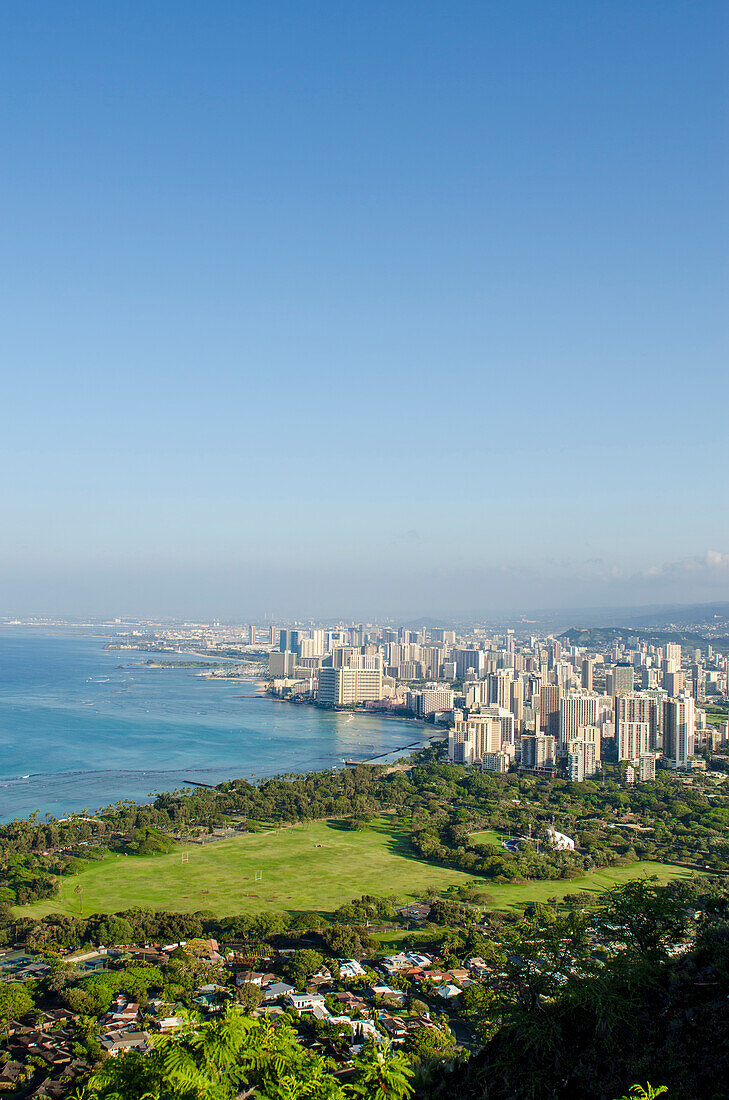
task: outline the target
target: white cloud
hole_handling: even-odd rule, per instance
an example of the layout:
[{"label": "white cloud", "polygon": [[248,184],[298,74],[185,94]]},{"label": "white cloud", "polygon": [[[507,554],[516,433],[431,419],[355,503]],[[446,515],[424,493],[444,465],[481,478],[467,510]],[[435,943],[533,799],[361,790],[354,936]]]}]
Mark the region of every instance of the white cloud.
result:
[{"label": "white cloud", "polygon": [[729,553],[709,549],[702,555],[690,557],[667,563],[653,565],[636,576],[651,579],[669,579],[690,576],[699,579],[703,576],[712,577],[718,574],[729,573]]}]

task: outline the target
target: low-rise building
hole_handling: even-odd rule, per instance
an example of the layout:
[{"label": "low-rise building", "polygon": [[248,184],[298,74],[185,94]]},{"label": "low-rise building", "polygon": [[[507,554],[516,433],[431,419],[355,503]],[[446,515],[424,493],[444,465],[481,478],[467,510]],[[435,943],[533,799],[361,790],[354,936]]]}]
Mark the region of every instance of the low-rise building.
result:
[{"label": "low-rise building", "polygon": [[442,999],[446,1001],[450,1001],[455,999],[460,996],[462,991],[459,987],[452,983],[447,983],[436,988],[437,995]]},{"label": "low-rise building", "polygon": [[339,964],[340,976],[346,979],[350,979],[363,976],[366,974],[365,970],[357,960],[353,959],[341,960]]},{"label": "low-rise building", "polygon": [[286,1002],[300,1012],[310,1011],[316,1008],[325,1008],[325,997],[318,993],[291,993],[286,996]]}]

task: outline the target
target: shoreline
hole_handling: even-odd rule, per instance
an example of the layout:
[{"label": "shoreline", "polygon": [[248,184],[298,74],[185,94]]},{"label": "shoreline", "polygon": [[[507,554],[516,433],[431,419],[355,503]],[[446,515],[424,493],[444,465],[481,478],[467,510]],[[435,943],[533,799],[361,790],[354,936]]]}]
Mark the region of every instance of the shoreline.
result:
[{"label": "shoreline", "polygon": [[[421,753],[432,747],[434,743],[443,739],[434,735],[420,741],[406,744],[361,760],[345,759],[328,767],[319,767],[313,770],[313,774],[323,773],[331,771],[346,771],[356,766],[385,767],[396,765],[399,760],[405,757]],[[129,798],[130,802],[139,807],[152,805],[156,798],[165,794],[173,795],[177,791],[183,790],[188,793],[196,787],[215,789],[220,785],[247,778],[243,774],[230,774],[214,783],[206,783],[193,780],[181,780],[180,785],[155,790],[153,798]],[[38,821],[42,824],[54,821],[61,821],[79,811],[68,810],[58,814],[42,811]],[[87,812],[93,817],[109,806],[113,807],[118,799],[92,808]],[[9,825],[15,820],[22,822],[28,822],[31,815],[27,814],[4,821],[0,821],[0,829]],[[256,781],[261,780],[265,781],[289,774],[286,770],[265,775],[256,776]],[[0,783],[10,783],[25,780],[25,776],[0,778]],[[154,774],[154,769],[140,769],[139,774],[149,775],[151,781]],[[62,778],[65,773],[48,773],[47,779]],[[32,778],[42,778],[44,773],[35,773]],[[295,772],[294,775],[304,775],[308,772]]]},{"label": "shoreline", "polygon": [[291,699],[273,695],[268,686],[268,682],[261,682],[258,686],[265,687],[265,692],[274,702],[285,703],[291,706],[313,708],[324,713],[361,717],[373,717],[382,720],[411,723],[419,727],[436,730],[443,729],[447,738],[447,728],[437,726],[421,718],[415,717],[409,714],[405,715],[395,714],[387,710],[378,711],[357,707],[325,707],[321,708],[312,700],[305,700],[295,703]]},{"label": "shoreline", "polygon": [[[289,772],[304,774],[342,768],[345,759],[386,762],[426,748],[442,731],[428,722],[394,713],[359,709],[333,712],[309,705],[300,709],[275,706],[260,668],[243,677],[195,675],[208,669],[173,665],[204,660],[189,649],[173,656],[139,648],[132,653],[107,648],[105,635],[70,635],[40,627],[10,650],[25,668],[29,663],[43,671],[49,654],[63,693],[44,710],[45,680],[38,701],[39,712],[15,717],[10,696],[0,710],[2,729],[15,743],[5,760],[0,785],[0,821],[26,820],[40,807],[40,816],[59,819],[87,808],[102,808],[127,798],[139,805],[149,805],[161,793],[180,789],[187,778],[216,786],[238,778],[268,778]],[[50,739],[56,725],[64,732],[50,742],[51,751],[44,752],[46,730]],[[217,689],[195,686],[228,681],[232,686]],[[127,745],[126,730],[135,735]],[[220,662],[226,671],[232,662]]]},{"label": "shoreline", "polygon": [[[236,681],[219,695],[213,688],[206,705],[213,714],[218,713],[217,699],[221,699],[222,713],[230,716],[229,732],[240,725],[239,736],[221,735],[228,748],[209,758],[203,737],[192,760],[177,754],[178,742],[174,733],[167,749],[164,739],[158,743],[154,758],[136,754],[115,760],[93,754],[77,762],[78,752],[61,763],[52,757],[45,761],[32,752],[17,752],[0,783],[0,824],[9,824],[13,819],[26,820],[39,807],[41,819],[61,819],[88,807],[94,811],[126,798],[141,806],[151,804],[158,795],[188,786],[184,778],[215,785],[255,775],[263,780],[292,771],[301,774],[344,768],[348,758],[386,763],[427,747],[438,730],[419,720],[362,710],[337,713],[337,718],[327,717],[328,712],[308,705],[301,713],[291,708],[272,708],[273,698],[266,690],[267,682],[259,676]],[[133,668],[118,670],[116,677],[133,672],[139,678],[170,671],[134,662]],[[272,730],[279,730],[286,739],[278,755],[267,750]],[[192,669],[178,669],[190,685],[212,682],[210,678],[198,678]],[[160,695],[155,688],[147,706]],[[248,717],[248,706],[254,706],[255,716]],[[107,721],[114,722],[116,717],[110,712]],[[397,735],[397,721],[404,723]],[[257,707],[262,699],[271,701]],[[158,682],[167,683],[166,674]],[[106,686],[96,689],[106,694]],[[303,744],[298,744],[299,729]],[[154,726],[154,715],[148,713]]]}]

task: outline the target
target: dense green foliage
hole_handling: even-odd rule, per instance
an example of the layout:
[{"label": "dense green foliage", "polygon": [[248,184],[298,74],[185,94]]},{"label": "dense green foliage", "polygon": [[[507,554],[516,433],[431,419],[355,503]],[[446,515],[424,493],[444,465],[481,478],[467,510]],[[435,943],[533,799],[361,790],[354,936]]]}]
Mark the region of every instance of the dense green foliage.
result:
[{"label": "dense green foliage", "polygon": [[[729,897],[722,879],[698,876],[663,887],[642,878],[602,894],[576,894],[509,914],[487,911],[491,884],[572,880],[592,869],[657,858],[722,872],[729,868],[729,801],[722,786],[704,777],[687,784],[664,772],[653,782],[625,788],[616,768],[601,782],[572,783],[529,776],[495,776],[443,762],[433,750],[420,756],[409,771],[364,767],[161,795],[149,807],[125,803],[63,822],[33,820],[1,826],[0,936],[50,958],[51,970],[39,984],[0,983],[0,1019],[4,1026],[36,1005],[66,1007],[76,1013],[80,1047],[98,1064],[85,1088],[88,1100],[254,1096],[342,1100],[347,1097],[451,1096],[497,1100],[571,1100],[627,1094],[634,1081],[668,1082],[670,1100],[720,1096],[729,1072]],[[428,920],[416,930],[403,928],[396,898],[364,895],[328,912],[263,912],[221,917],[208,910],[178,914],[136,905],[114,914],[77,915],[15,916],[10,905],[51,895],[68,876],[111,851],[151,863],[180,837],[222,826],[245,829],[330,818],[333,827],[365,828],[383,810],[393,815],[409,857],[452,866],[473,877],[443,895],[432,892]],[[380,950],[375,936],[396,927],[406,945],[430,951],[444,968],[459,968],[470,956],[482,959],[478,981],[466,984],[455,1011],[473,1039],[470,1058],[444,1019],[421,1025],[417,1013],[442,1011],[434,982],[398,972],[387,981],[406,998],[414,1024],[397,1056],[371,1047],[350,1065],[347,1036],[323,1021],[286,1014],[275,1027],[249,1016],[261,1003],[261,990],[246,981],[238,987],[221,959],[202,959],[204,936],[235,944],[249,964],[266,958],[298,989],[325,967],[337,983],[340,958],[362,959],[370,983]],[[96,1022],[123,993],[147,1010],[153,996],[190,1014],[181,1033],[157,1037],[150,1055],[127,1054],[101,1062]],[[89,975],[60,957],[69,950],[102,943],[124,947],[106,971]],[[123,956],[127,946],[184,942],[159,969]],[[220,982],[221,999],[203,1020],[193,1014],[200,986]],[[546,835],[551,822],[576,839],[577,851],[557,852]],[[497,842],[506,832],[519,839],[511,852]],[[375,1000],[374,1008],[398,1011],[396,1000]]]},{"label": "dense green foliage", "polygon": [[[410,832],[413,849],[419,856],[502,882],[574,877],[581,871],[644,859],[662,859],[718,870],[729,870],[729,797],[707,779],[703,787],[680,784],[670,773],[659,773],[656,781],[626,789],[616,768],[603,780],[575,784],[559,779],[491,775],[440,762],[437,749],[421,755],[409,773],[368,767],[268,779],[256,784],[238,780],[192,791],[162,794],[146,807],[124,801],[95,815],[74,815],[64,821],[30,819],[0,826],[0,903],[24,903],[55,895],[61,879],[78,871],[85,861],[102,858],[109,850],[138,854],[166,852],[176,838],[223,826],[257,830],[263,821],[270,825],[336,818],[363,828],[376,812],[389,808]],[[488,828],[524,837],[520,850],[511,853],[496,845],[469,840],[469,833]],[[557,853],[545,842],[545,829],[553,820],[577,839],[577,854]]]},{"label": "dense green foliage", "polygon": [[[50,956],[51,970],[32,991],[10,983],[0,984],[0,1017],[10,1020],[38,1005],[64,1004],[78,1014],[78,1042],[97,1065],[84,1088],[85,1100],[131,1100],[177,1096],[225,1100],[237,1096],[343,1099],[347,1097],[446,1097],[456,1093],[465,1100],[578,1100],[627,1094],[634,1081],[668,1083],[670,1100],[720,1096],[729,1068],[729,889],[722,879],[697,876],[661,887],[643,878],[601,894],[572,894],[561,903],[533,904],[516,914],[482,912],[475,885],[431,900],[429,922],[410,934],[420,950],[428,950],[444,968],[458,967],[474,956],[480,960],[478,981],[466,983],[455,1012],[474,1038],[470,1057],[439,1009],[437,983],[408,972],[388,976],[388,984],[405,997],[405,1008],[378,996],[370,1004],[414,1017],[399,1055],[392,1055],[384,1038],[351,1062],[349,1031],[291,1010],[271,1023],[248,1016],[260,1005],[262,991],[246,982],[237,987],[227,963],[209,958],[209,941],[191,934],[201,930],[236,937],[239,954],[250,955],[263,935],[269,964],[300,990],[325,967],[331,972],[330,989],[342,988],[337,960],[357,937],[366,939],[365,976],[353,981],[359,991],[376,980],[372,968],[383,951],[370,939],[367,926],[396,916],[393,899],[366,895],[338,908],[333,923],[319,914],[233,917],[225,934],[221,922],[204,912],[187,918],[188,942],[169,953],[169,960],[155,967],[117,953],[102,973],[88,974],[58,956]],[[187,1021],[180,1032],[155,1037],[149,1055],[130,1053],[102,1061],[94,1024],[121,992],[145,1007],[160,997]],[[154,940],[173,915],[138,909],[117,917],[96,916],[88,923]],[[221,984],[219,1005],[202,1018],[195,1013],[197,990],[210,982]],[[342,1006],[329,994],[327,1005],[335,1016]]]},{"label": "dense green foliage", "polygon": [[216,1017],[204,1019],[189,1017],[186,1024],[178,1033],[156,1037],[152,1051],[146,1055],[131,1053],[104,1062],[82,1091],[83,1100],[232,1100],[239,1096],[255,1096],[271,1100],[344,1100],[348,1097],[365,1097],[369,1100],[400,1100],[410,1095],[412,1070],[403,1054],[377,1052],[374,1048],[355,1061],[352,1078],[343,1085],[332,1072],[337,1067],[326,1058],[304,1049],[296,1040],[296,1033],[288,1023],[274,1027],[267,1022],[246,1018],[229,1005]]},{"label": "dense green foliage", "polygon": [[431,1095],[448,1097],[454,1090],[466,1100],[484,1097],[494,1100],[577,1100],[626,1092],[635,1080],[668,1082],[671,1100],[724,1097],[729,1061],[729,891],[698,881],[659,888],[648,882],[635,882],[604,896],[595,908],[559,912],[550,907],[535,906],[516,923],[504,926],[491,937],[484,956],[489,970],[485,980],[465,991],[462,1008],[485,1044],[478,1054],[444,1074]]}]

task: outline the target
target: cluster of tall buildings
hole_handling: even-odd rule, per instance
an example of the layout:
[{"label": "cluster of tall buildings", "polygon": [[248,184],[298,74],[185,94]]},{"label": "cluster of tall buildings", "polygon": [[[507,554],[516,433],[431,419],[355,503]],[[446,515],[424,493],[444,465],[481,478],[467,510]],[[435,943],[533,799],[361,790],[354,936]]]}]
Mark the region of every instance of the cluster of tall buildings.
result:
[{"label": "cluster of tall buildings", "polygon": [[636,638],[603,651],[564,644],[559,638],[531,636],[517,639],[512,630],[494,638],[479,630],[465,635],[446,629],[409,629],[358,624],[333,630],[286,628],[271,634],[270,674],[274,693],[309,699],[325,706],[383,708],[441,721],[449,726],[449,753],[452,760],[496,771],[507,771],[513,764],[534,772],[563,773],[577,782],[599,773],[603,760],[627,762],[629,773],[642,780],[654,777],[657,760],[676,768],[689,767],[699,745],[715,745],[729,738],[728,729],[708,726],[700,704],[710,695],[724,695],[727,690],[727,659],[709,649],[683,653],[679,644],[647,645]]},{"label": "cluster of tall buildings", "polygon": [[323,706],[349,706],[379,704],[390,709],[404,709],[422,718],[452,712],[455,695],[449,683],[456,678],[455,661],[446,660],[456,639],[455,631],[412,631],[404,629],[376,628],[360,625],[336,630],[283,628],[276,632],[277,649],[269,655],[269,671],[274,692],[281,695],[309,697]]}]

